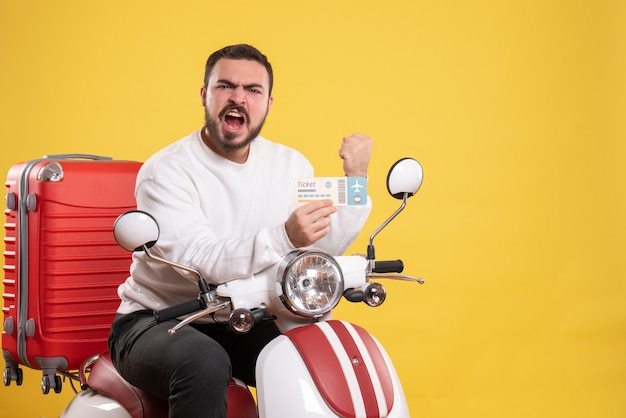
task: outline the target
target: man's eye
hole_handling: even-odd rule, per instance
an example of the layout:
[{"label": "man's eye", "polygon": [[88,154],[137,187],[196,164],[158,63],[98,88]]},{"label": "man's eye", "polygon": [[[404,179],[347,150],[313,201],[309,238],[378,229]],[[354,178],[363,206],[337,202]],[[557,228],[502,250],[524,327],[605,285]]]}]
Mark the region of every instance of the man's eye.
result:
[{"label": "man's eye", "polygon": [[226,85],[217,85],[217,89],[227,89],[231,88],[230,86]]}]

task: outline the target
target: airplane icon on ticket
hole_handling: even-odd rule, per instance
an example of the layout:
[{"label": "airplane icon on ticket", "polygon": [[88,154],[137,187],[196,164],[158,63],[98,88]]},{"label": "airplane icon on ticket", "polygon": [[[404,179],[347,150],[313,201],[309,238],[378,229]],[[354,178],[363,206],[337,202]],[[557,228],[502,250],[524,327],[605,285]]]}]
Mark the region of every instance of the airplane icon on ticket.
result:
[{"label": "airplane icon on ticket", "polygon": [[353,190],[355,193],[359,193],[364,186],[362,186],[356,179],[356,182],[350,186]]}]

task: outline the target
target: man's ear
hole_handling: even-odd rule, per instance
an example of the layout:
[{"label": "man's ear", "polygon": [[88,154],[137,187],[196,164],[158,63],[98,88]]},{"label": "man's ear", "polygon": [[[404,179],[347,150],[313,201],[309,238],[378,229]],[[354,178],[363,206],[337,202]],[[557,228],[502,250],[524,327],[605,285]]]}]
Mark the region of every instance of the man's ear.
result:
[{"label": "man's ear", "polygon": [[206,95],[207,93],[206,86],[202,86],[200,90],[200,93],[202,106],[206,106]]}]

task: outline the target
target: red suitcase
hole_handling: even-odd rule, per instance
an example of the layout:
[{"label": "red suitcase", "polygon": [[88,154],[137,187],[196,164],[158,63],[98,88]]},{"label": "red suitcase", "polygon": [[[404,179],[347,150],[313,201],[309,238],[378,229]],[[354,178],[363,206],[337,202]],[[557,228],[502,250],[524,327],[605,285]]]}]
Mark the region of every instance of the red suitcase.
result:
[{"label": "red suitcase", "polygon": [[52,387],[56,393],[61,391],[61,374],[72,376],[86,358],[105,350],[110,326],[118,306],[117,287],[128,276],[131,254],[116,246],[111,227],[119,214],[136,207],[134,193],[136,175],[141,163],[80,154],[50,156],[14,165],[9,171],[7,181],[4,265],[3,319],[2,348],[5,361],[4,384],[8,386],[13,379],[20,386],[23,376],[20,365],[42,370],[42,391],[47,394]]}]

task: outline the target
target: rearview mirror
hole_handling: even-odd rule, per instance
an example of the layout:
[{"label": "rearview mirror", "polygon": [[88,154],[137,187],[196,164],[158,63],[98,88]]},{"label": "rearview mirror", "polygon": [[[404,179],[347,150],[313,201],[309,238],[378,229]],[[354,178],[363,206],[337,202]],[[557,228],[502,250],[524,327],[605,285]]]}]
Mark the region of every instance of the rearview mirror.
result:
[{"label": "rearview mirror", "polygon": [[419,162],[411,158],[404,158],[397,161],[390,169],[387,178],[387,188],[390,194],[397,199],[404,199],[405,194],[409,197],[414,195],[420,189],[423,179],[423,170]]},{"label": "rearview mirror", "polygon": [[114,236],[117,243],[123,248],[129,251],[143,251],[147,248],[151,248],[158,240],[160,233],[158,224],[154,217],[147,213],[142,211],[134,210],[125,213],[119,216],[115,222],[113,228]]}]

